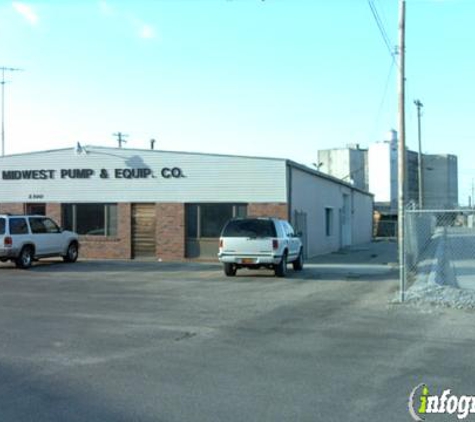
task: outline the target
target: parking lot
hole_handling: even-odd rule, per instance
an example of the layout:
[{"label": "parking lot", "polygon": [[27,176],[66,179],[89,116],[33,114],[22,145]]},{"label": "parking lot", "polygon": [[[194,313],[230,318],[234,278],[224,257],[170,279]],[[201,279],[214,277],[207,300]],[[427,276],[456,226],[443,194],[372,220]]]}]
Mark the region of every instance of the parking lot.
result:
[{"label": "parking lot", "polygon": [[0,420],[8,422],[36,421],[145,421],[367,421],[372,414],[385,421],[409,420],[407,401],[411,389],[421,382],[452,389],[462,394],[473,394],[473,312],[389,304],[398,287],[395,243],[380,243],[312,260],[302,272],[289,271],[289,278],[274,278],[272,271],[240,271],[237,277],[225,277],[217,263],[166,263],[147,261],[78,261],[75,265],[53,260],[36,263],[29,271],[18,270],[8,263],[0,266]]}]

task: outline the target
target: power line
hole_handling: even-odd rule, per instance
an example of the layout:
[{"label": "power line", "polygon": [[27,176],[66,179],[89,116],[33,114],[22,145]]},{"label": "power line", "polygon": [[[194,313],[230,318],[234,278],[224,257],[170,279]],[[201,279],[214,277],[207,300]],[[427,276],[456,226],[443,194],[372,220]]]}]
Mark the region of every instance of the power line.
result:
[{"label": "power line", "polygon": [[379,125],[384,106],[385,105],[388,94],[388,89],[393,76],[393,72],[395,67],[395,60],[392,60],[390,66],[386,79],[383,91],[376,116],[374,128],[373,137],[376,135],[376,131],[378,130],[378,125]]},{"label": "power line", "polygon": [[374,4],[374,0],[368,0],[368,4],[370,8],[372,13],[381,35],[391,57],[392,57],[394,61],[395,59],[396,52],[393,44],[392,46],[391,43],[386,31],[383,23],[379,15],[376,5]]}]

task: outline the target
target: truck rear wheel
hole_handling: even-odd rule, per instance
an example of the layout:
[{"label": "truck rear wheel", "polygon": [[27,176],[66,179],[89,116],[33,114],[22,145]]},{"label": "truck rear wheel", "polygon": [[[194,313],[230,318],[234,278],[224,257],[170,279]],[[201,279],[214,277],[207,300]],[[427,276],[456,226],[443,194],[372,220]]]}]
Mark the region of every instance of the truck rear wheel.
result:
[{"label": "truck rear wheel", "polygon": [[21,251],[18,257],[16,258],[15,263],[18,268],[26,269],[30,267],[31,267],[33,261],[34,255],[33,248],[30,246],[24,246]]},{"label": "truck rear wheel", "polygon": [[304,263],[303,256],[303,250],[301,249],[297,258],[292,264],[293,264],[293,269],[296,271],[301,271],[303,268]]},{"label": "truck rear wheel", "polygon": [[278,277],[285,277],[287,274],[287,254],[288,253],[284,252],[281,262],[276,266],[275,267],[275,275]]},{"label": "truck rear wheel", "polygon": [[235,265],[230,263],[224,263],[224,272],[226,276],[235,276],[237,271],[237,269]]}]

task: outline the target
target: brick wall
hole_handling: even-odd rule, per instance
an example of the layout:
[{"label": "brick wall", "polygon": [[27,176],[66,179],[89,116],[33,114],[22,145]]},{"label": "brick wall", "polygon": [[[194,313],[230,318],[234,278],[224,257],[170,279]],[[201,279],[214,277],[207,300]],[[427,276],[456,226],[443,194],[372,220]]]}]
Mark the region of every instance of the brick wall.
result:
[{"label": "brick wall", "polygon": [[156,240],[157,258],[167,261],[183,260],[185,257],[185,206],[181,203],[158,203],[156,207]]},{"label": "brick wall", "polygon": [[[166,261],[177,261],[185,259],[185,205],[181,203],[156,203],[156,244],[157,258]],[[92,236],[80,236],[81,249],[79,257],[87,259],[131,259],[132,255],[131,232],[132,234],[131,217],[132,208],[131,204],[118,204],[118,232],[116,237]],[[288,207],[286,203],[249,203],[248,208],[248,216],[270,216],[284,219],[288,219]],[[46,206],[46,214],[62,225],[61,204],[49,203]],[[24,213],[24,203],[0,203],[0,212]]]},{"label": "brick wall", "polygon": [[0,213],[22,214],[24,213],[24,204],[22,203],[0,203]]},{"label": "brick wall", "polygon": [[280,218],[286,220],[289,218],[288,213],[288,205],[285,203],[248,203],[248,216],[253,217],[275,217]]},{"label": "brick wall", "polygon": [[[0,203],[0,213],[24,214],[26,206],[24,203]],[[61,216],[61,204],[57,203],[46,203],[46,215],[56,221],[60,225],[62,225]]]},{"label": "brick wall", "polygon": [[62,218],[61,208],[61,204],[57,203],[47,203],[46,206],[46,215],[54,220],[61,226],[63,225]]}]

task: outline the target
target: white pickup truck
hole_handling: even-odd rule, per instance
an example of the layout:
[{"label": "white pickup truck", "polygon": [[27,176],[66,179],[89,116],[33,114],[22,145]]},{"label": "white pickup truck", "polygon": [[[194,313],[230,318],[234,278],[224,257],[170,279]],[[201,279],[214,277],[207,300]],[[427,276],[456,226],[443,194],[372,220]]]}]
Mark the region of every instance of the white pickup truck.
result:
[{"label": "white pickup truck", "polygon": [[303,270],[303,249],[301,240],[292,227],[287,221],[274,218],[237,218],[228,221],[224,227],[220,236],[218,258],[224,265],[224,271],[227,276],[235,276],[237,269],[244,268],[256,269],[263,267],[273,269],[277,277],[285,277],[287,273],[287,264],[291,262],[295,271]]}]

